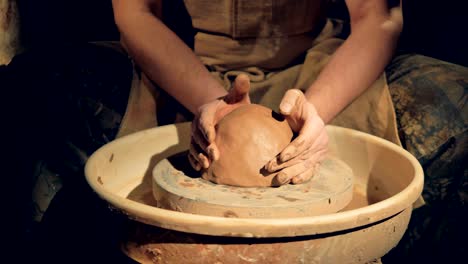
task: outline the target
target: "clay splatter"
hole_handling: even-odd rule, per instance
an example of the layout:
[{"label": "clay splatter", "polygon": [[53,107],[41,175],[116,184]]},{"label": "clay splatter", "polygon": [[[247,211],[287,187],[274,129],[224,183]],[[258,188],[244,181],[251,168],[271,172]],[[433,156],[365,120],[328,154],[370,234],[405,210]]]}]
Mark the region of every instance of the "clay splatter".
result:
[{"label": "clay splatter", "polygon": [[179,184],[185,187],[194,187],[195,185],[196,184],[184,182],[179,182]]},{"label": "clay splatter", "polygon": [[280,195],[276,196],[290,202],[298,201],[300,199],[287,197]]},{"label": "clay splatter", "polygon": [[229,210],[225,212],[224,212],[223,216],[227,218],[238,218],[238,215],[234,212]]}]

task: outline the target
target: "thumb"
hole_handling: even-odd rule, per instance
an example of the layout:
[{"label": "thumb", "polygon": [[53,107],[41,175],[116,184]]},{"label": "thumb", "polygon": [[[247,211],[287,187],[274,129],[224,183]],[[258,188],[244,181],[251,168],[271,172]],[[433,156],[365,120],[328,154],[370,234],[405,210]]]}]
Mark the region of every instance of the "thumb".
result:
[{"label": "thumb", "polygon": [[296,89],[291,89],[286,92],[281,101],[279,108],[281,114],[288,116],[299,109],[298,108],[303,104],[305,99],[304,95],[300,90]]},{"label": "thumb", "polygon": [[226,97],[226,102],[229,103],[240,103],[238,102],[246,103],[250,103],[249,90],[250,92],[250,80],[247,74],[241,74],[236,77],[233,86]]}]

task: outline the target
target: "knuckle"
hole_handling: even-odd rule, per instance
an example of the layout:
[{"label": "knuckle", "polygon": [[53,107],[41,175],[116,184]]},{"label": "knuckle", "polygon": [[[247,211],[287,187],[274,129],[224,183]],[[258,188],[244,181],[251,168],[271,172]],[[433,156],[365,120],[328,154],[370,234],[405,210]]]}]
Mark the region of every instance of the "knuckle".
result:
[{"label": "knuckle", "polygon": [[314,167],[315,162],[311,161],[313,160],[307,159],[303,164],[306,169],[309,169]]},{"label": "knuckle", "polygon": [[[292,146],[297,149],[305,145],[306,143],[306,138],[305,140],[304,136],[300,136],[293,142]],[[294,149],[292,149],[292,151],[297,151]]]}]

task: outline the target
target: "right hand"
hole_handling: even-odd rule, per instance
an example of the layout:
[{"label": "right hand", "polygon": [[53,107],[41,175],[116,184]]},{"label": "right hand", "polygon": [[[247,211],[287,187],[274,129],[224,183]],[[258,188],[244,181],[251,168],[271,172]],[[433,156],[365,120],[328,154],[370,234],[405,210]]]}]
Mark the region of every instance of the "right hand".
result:
[{"label": "right hand", "polygon": [[207,169],[212,161],[219,159],[219,151],[215,143],[216,134],[215,127],[222,118],[237,108],[246,104],[250,104],[249,89],[250,91],[250,81],[248,76],[244,74],[240,74],[236,78],[231,88],[226,96],[203,105],[199,109],[191,125],[191,140],[189,152],[189,160],[192,167],[198,171],[203,168]]},{"label": "right hand", "polygon": [[276,157],[269,161],[265,167],[270,172],[280,171],[276,177],[277,183],[281,185],[291,182],[294,184],[304,183],[312,178],[320,164],[325,159],[328,148],[328,136],[324,122],[318,113],[314,105],[306,99],[305,95],[299,89],[289,89],[286,93],[281,101],[279,108],[281,113],[285,117],[293,131],[299,133],[288,146],[286,146]]}]

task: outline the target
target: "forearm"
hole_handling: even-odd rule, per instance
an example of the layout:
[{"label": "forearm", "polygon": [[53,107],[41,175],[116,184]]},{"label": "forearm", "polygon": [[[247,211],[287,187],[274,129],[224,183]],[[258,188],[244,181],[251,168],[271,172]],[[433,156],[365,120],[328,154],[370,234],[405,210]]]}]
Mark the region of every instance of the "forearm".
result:
[{"label": "forearm", "polygon": [[122,15],[116,17],[117,24],[121,33],[121,38],[131,56],[147,75],[152,80],[193,113],[197,111],[200,106],[226,94],[225,90],[217,80],[215,80],[189,47],[157,18],[149,9],[139,8],[135,8],[135,10],[128,10]]},{"label": "forearm", "polygon": [[352,33],[343,44],[335,53],[329,62],[324,68],[317,79],[306,92],[306,98],[314,104],[319,114],[326,123],[330,122],[334,117],[357,97],[367,89],[381,75],[392,56],[399,36],[400,29],[386,23],[384,19],[381,20],[377,17],[363,21],[352,29]]}]

